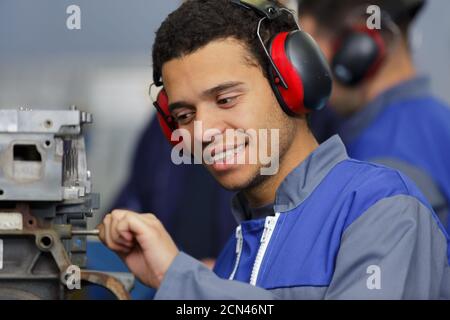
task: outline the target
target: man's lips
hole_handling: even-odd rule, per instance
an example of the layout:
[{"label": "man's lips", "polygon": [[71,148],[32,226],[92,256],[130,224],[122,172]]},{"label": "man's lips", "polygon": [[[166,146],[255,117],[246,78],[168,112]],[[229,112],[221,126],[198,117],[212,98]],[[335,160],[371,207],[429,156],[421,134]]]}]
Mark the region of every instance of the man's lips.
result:
[{"label": "man's lips", "polygon": [[209,155],[207,155],[205,160],[210,163],[226,163],[227,160],[234,159],[235,155],[237,155],[244,151],[246,147],[249,144],[245,143],[243,143],[238,145],[218,146],[215,147],[211,150]]}]

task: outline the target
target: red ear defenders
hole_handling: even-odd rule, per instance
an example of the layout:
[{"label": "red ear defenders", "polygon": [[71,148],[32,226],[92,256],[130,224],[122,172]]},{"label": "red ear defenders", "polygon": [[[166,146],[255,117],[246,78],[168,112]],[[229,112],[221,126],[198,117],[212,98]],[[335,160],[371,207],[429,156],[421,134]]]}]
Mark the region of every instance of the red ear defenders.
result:
[{"label": "red ear defenders", "polygon": [[153,103],[157,111],[157,118],[164,135],[170,143],[174,145],[179,143],[171,141],[172,132],[176,130],[178,126],[175,120],[171,115],[169,108],[168,97],[163,87],[163,89],[159,93],[155,102]]},{"label": "red ear defenders", "polygon": [[365,25],[356,25],[346,30],[341,38],[336,43],[334,56],[332,62],[332,69],[335,79],[345,86],[355,86],[374,75],[379,69],[386,56],[386,45],[380,31],[370,29]]},{"label": "red ear defenders", "polygon": [[[246,9],[256,11],[261,17],[258,26],[257,34],[270,62],[268,66],[269,80],[274,93],[281,107],[288,115],[293,116],[303,115],[314,110],[319,110],[324,107],[331,93],[332,85],[331,72],[324,56],[312,37],[300,29],[289,32],[282,32],[273,36],[267,49],[262,40],[259,31],[264,20],[273,20],[279,18],[284,11],[294,15],[290,10],[279,6],[271,0],[229,0],[234,4]],[[158,112],[158,120],[166,137],[170,142],[171,132],[177,128],[176,122],[170,114],[167,95],[163,88],[159,94],[154,104]],[[155,85],[162,85],[161,75],[154,74]]]}]

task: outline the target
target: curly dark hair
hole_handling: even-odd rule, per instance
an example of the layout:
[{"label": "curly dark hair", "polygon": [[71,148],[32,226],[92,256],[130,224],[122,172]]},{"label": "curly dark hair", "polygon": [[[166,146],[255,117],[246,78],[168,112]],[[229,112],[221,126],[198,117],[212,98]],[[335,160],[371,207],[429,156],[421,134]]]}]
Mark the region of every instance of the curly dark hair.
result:
[{"label": "curly dark hair", "polygon": [[[153,48],[153,61],[154,79],[157,83],[161,76],[163,64],[169,61],[192,53],[205,46],[212,41],[231,37],[242,42],[249,52],[248,60],[261,66],[266,78],[268,74],[268,61],[256,33],[260,18],[254,10],[247,10],[236,5],[229,0],[188,0],[166,18],[156,33],[156,38]],[[297,29],[294,17],[285,11],[281,17],[270,22],[265,21],[261,33],[266,44],[276,33]],[[271,1],[276,5],[282,7],[278,1]]]}]

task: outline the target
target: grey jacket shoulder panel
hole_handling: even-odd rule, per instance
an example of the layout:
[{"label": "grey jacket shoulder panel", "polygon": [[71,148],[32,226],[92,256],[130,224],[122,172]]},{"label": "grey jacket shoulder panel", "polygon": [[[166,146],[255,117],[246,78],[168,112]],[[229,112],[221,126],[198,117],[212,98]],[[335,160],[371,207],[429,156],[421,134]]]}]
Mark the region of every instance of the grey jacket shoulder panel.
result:
[{"label": "grey jacket shoulder panel", "polygon": [[443,225],[447,225],[449,208],[449,204],[439,187],[429,175],[424,171],[417,167],[398,159],[390,158],[376,158],[369,161],[390,167],[399,170],[413,180],[427,199],[440,219]]},{"label": "grey jacket shoulder panel", "polygon": [[343,235],[340,249],[337,256],[335,272],[326,297],[330,299],[437,299],[443,297],[442,287],[450,286],[449,279],[444,276],[449,269],[447,251],[447,238],[428,208],[415,198],[403,194],[389,198],[383,199],[370,208],[350,226]]}]

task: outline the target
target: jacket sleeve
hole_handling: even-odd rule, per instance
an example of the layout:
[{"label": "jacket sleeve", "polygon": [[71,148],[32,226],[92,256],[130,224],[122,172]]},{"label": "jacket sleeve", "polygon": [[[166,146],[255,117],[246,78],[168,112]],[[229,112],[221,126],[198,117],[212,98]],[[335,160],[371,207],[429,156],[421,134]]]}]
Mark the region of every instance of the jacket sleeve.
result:
[{"label": "jacket sleeve", "polygon": [[349,226],[343,235],[340,248],[336,260],[335,271],[326,295],[326,299],[437,299],[441,297],[441,289],[448,269],[447,246],[447,238],[437,218],[432,211],[415,198],[407,195],[400,195],[380,200]]},{"label": "jacket sleeve", "polygon": [[241,282],[221,279],[217,275],[195,259],[181,252],[175,259],[165,276],[161,285],[154,299],[169,300],[264,300],[276,299],[276,296],[269,291]]}]

